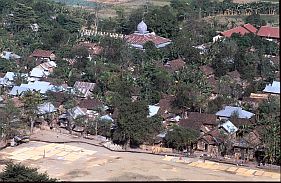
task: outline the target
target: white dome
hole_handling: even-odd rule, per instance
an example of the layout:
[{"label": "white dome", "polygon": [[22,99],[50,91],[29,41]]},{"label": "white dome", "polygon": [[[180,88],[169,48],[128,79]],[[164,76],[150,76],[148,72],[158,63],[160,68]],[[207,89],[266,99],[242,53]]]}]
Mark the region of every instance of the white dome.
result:
[{"label": "white dome", "polygon": [[145,34],[147,31],[147,25],[143,22],[145,21],[141,21],[137,26],[137,31],[142,34]]}]

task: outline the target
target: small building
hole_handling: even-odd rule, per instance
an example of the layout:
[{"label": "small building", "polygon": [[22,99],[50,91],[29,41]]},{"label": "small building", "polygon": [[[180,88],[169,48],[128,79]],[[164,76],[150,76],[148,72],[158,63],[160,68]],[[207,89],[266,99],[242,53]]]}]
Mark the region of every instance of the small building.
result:
[{"label": "small building", "polygon": [[235,83],[242,84],[241,81],[241,77],[240,73],[236,70],[235,70],[231,72],[228,72],[227,74],[231,80],[235,82]]},{"label": "small building", "polygon": [[18,86],[14,86],[10,92],[7,94],[14,96],[20,96],[21,95],[25,92],[31,89],[28,89],[30,88]]},{"label": "small building", "polygon": [[141,21],[137,26],[137,31],[132,34],[128,35],[125,36],[125,41],[133,47],[140,49],[144,49],[143,47],[145,43],[150,42],[150,41],[154,43],[155,47],[158,48],[164,47],[168,45],[172,42],[171,40],[163,37],[158,36],[154,33],[149,33],[147,30],[147,25],[143,22],[145,21]]},{"label": "small building", "polygon": [[7,51],[3,51],[0,56],[0,57],[5,59],[8,60],[14,60],[21,59],[21,56],[18,55],[12,52]]},{"label": "small building", "polygon": [[208,153],[211,156],[220,156],[222,151],[224,148],[224,143],[228,137],[226,132],[225,131],[221,129],[216,128],[212,130],[198,138],[195,149],[201,151]]},{"label": "small building", "polygon": [[224,109],[217,112],[216,115],[217,116],[223,119],[232,117],[233,115],[237,115],[238,118],[250,119],[251,117],[255,115],[255,114],[252,113],[242,109],[241,107],[226,106]]},{"label": "small building", "polygon": [[228,38],[232,36],[233,33],[236,33],[242,35],[240,36],[245,36],[243,35],[251,33],[256,34],[257,30],[255,27],[250,24],[246,24],[244,25],[235,27],[226,31],[220,33],[221,36],[228,37]]},{"label": "small building", "polygon": [[30,28],[31,28],[33,32],[38,32],[39,28],[39,25],[36,23],[32,24],[31,23]]},{"label": "small building", "polygon": [[39,80],[37,79],[45,77],[49,76],[50,73],[49,72],[44,70],[45,69],[38,67],[33,68],[30,72],[30,78],[34,78],[34,80]]},{"label": "small building", "polygon": [[19,73],[11,72],[7,72],[4,77],[5,78],[9,80],[7,81],[14,81],[14,77],[18,75],[20,75],[22,77],[26,77],[27,79],[28,75],[29,74],[23,73]]},{"label": "small building", "polygon": [[149,114],[148,117],[151,117],[157,114],[159,109],[160,109],[160,107],[155,105],[150,105],[148,106],[149,110]]},{"label": "small building", "polygon": [[55,106],[51,103],[49,102],[45,102],[45,103],[38,105],[38,113],[39,115],[43,115],[55,112],[56,110]]},{"label": "small building", "polygon": [[79,96],[85,98],[89,97],[92,93],[92,92],[96,85],[95,83],[85,82],[76,81],[73,87],[78,97]]},{"label": "small building", "polygon": [[265,90],[264,88],[263,92],[272,94],[276,94],[280,95],[280,81],[273,81],[272,84],[270,84],[266,85]]},{"label": "small building", "polygon": [[180,119],[179,124],[179,126],[181,126],[185,128],[194,130],[195,131],[200,132],[203,134],[207,132],[208,132],[216,127],[217,127],[218,123],[216,115],[212,114],[203,113],[195,112],[189,112],[187,118],[185,119]]},{"label": "small building", "polygon": [[227,120],[227,121],[219,125],[219,127],[225,130],[228,134],[232,134],[238,131],[238,129],[231,121]]},{"label": "small building", "polygon": [[257,30],[253,25],[249,24],[243,24],[245,25],[238,26],[228,30],[221,32],[217,36],[213,37],[213,42],[215,42],[222,39],[226,37],[227,38],[229,38],[235,33],[240,35],[243,36],[246,34],[252,33],[255,34],[257,33]]},{"label": "small building", "polygon": [[76,47],[76,48],[83,47],[87,49],[89,53],[89,57],[90,56],[100,55],[102,53],[103,49],[101,46],[96,43],[88,42],[80,42]]},{"label": "small building", "polygon": [[105,121],[109,121],[114,122],[114,119],[110,116],[107,114],[102,116],[101,115],[100,120]]},{"label": "small building", "polygon": [[41,81],[36,81],[34,82],[30,82],[27,84],[22,84],[19,86],[17,86],[13,87],[12,91],[22,90],[25,91],[29,90],[34,91],[32,90],[38,91],[42,94],[45,94],[47,91],[52,89],[53,88],[53,84],[52,86],[49,82]]},{"label": "small building", "polygon": [[76,119],[83,116],[86,116],[86,111],[82,109],[78,106],[75,107],[67,110],[67,116],[68,114],[71,118],[75,120]]},{"label": "small building", "polygon": [[270,41],[280,42],[280,32],[279,27],[263,26],[258,30],[257,35],[259,36]]},{"label": "small building", "polygon": [[80,100],[78,105],[81,109],[85,110],[84,109],[88,112],[86,112],[88,117],[91,118],[95,118],[95,117],[98,113],[99,109],[102,109],[104,106],[102,102],[100,100],[96,99],[83,99],[81,100]]},{"label": "small building", "polygon": [[246,134],[242,137],[237,137],[234,141],[232,147],[233,145],[233,152],[239,159],[243,160],[250,161],[254,159],[255,152],[262,144],[259,136],[257,132],[256,131],[252,131],[252,132]]},{"label": "small building", "polygon": [[200,66],[199,68],[207,78],[213,77],[214,75],[214,70],[211,66],[207,65],[202,65],[204,66]]},{"label": "small building", "polygon": [[186,64],[184,60],[180,58],[173,60],[167,62],[164,66],[164,67],[167,71],[172,73],[180,70],[183,69]]},{"label": "small building", "polygon": [[43,50],[39,49],[35,49],[37,50],[34,50],[32,54],[28,57],[32,57],[36,59],[36,60],[40,60],[41,62],[48,61],[54,61],[56,57],[53,51]]}]

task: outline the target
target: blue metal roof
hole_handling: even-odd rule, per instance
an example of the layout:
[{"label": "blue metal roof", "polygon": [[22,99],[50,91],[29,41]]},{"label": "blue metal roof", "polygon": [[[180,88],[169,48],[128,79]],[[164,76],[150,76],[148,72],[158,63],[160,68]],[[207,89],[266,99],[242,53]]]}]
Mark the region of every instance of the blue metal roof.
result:
[{"label": "blue metal roof", "polygon": [[230,117],[235,113],[239,114],[238,115],[238,118],[248,118],[248,119],[252,117],[255,114],[244,110],[240,107],[237,107],[227,106],[222,110],[218,111],[216,114],[217,116],[226,117]]}]

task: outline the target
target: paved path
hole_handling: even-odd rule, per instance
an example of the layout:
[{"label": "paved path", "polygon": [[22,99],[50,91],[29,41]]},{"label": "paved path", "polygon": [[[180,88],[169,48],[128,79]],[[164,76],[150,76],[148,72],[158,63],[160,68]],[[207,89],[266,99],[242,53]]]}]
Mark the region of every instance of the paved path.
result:
[{"label": "paved path", "polygon": [[194,161],[194,159],[188,158],[182,158],[181,160],[177,157],[167,156],[162,160],[166,161],[170,161],[178,163],[185,163],[188,165],[186,166],[196,167],[213,170],[216,171],[224,171],[232,173],[239,175],[247,176],[252,177],[256,177],[258,176],[276,178],[280,178],[280,173],[275,172],[271,172],[263,170],[255,169],[247,167],[235,166],[227,164],[219,163],[208,161],[203,162],[203,160],[200,160]]}]

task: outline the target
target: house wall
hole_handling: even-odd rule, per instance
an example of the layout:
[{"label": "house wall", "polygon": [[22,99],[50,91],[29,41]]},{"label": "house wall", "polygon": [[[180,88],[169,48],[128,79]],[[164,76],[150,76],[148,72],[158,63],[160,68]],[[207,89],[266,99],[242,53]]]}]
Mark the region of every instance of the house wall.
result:
[{"label": "house wall", "polygon": [[197,143],[196,149],[198,150],[205,151],[205,143],[206,145],[205,141],[201,140],[200,139]]},{"label": "house wall", "polygon": [[239,155],[239,159],[248,160],[252,161],[254,158],[254,150],[252,149],[247,149],[238,147],[234,147],[234,155],[235,153],[238,157]]}]

